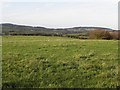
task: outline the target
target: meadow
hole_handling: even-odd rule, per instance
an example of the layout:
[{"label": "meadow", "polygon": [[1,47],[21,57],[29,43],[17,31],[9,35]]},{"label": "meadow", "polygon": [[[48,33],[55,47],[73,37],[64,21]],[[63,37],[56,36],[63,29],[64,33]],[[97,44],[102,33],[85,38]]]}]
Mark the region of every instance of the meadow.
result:
[{"label": "meadow", "polygon": [[116,88],[118,85],[118,41],[116,40],[86,40],[76,39],[64,37],[35,36],[3,36],[2,41],[2,70],[3,68],[2,77],[2,81],[3,87],[14,88],[22,87],[39,88]]}]

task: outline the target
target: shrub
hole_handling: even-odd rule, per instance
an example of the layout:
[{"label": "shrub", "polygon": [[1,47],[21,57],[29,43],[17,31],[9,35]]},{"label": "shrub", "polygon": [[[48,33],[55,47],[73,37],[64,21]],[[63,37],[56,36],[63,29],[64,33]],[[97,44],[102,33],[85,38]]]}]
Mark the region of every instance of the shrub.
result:
[{"label": "shrub", "polygon": [[120,40],[120,32],[116,32],[118,31],[114,32],[110,32],[110,34],[112,38],[112,39],[119,40]]},{"label": "shrub", "polygon": [[92,39],[111,39],[111,36],[109,32],[104,30],[93,30],[95,31],[91,31],[89,34],[89,38]]}]

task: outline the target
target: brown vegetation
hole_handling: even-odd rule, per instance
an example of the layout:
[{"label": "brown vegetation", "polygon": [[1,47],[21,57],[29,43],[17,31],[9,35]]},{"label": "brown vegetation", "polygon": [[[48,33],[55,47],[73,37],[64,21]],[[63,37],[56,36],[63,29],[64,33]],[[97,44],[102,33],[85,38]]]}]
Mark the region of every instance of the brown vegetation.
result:
[{"label": "brown vegetation", "polygon": [[111,32],[103,30],[96,30],[89,32],[89,38],[92,39],[105,39],[109,40],[112,39],[119,40],[120,38],[120,32],[116,31],[115,32]]},{"label": "brown vegetation", "polygon": [[120,32],[110,32],[110,34],[112,37],[112,39],[119,40],[120,40]]}]

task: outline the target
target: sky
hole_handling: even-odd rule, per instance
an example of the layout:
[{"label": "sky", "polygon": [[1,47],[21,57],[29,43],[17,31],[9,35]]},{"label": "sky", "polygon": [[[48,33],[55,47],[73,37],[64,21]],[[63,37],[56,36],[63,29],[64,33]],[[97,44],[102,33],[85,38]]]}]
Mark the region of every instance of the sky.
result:
[{"label": "sky", "polygon": [[88,26],[99,27],[105,27],[114,29],[118,29],[118,1],[120,0],[5,0],[0,3],[0,12],[2,13],[0,16],[0,23],[9,23],[26,25],[37,26],[41,26],[51,28],[59,28],[74,27],[85,26],[90,27]]}]

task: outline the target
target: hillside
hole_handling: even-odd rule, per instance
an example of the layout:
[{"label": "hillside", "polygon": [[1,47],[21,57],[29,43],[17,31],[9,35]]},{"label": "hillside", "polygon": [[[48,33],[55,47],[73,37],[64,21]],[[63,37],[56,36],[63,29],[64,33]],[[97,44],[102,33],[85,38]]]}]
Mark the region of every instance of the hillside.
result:
[{"label": "hillside", "polygon": [[52,28],[39,27],[27,26],[23,25],[19,25],[8,23],[2,23],[4,24],[0,24],[0,28],[2,28],[2,35],[59,35],[70,34],[74,34],[78,33],[82,35],[87,35],[88,32],[92,30],[99,30],[97,29],[101,30],[104,30],[113,31],[113,30],[109,28],[97,27],[79,27],[65,28],[60,28],[56,29]]}]

